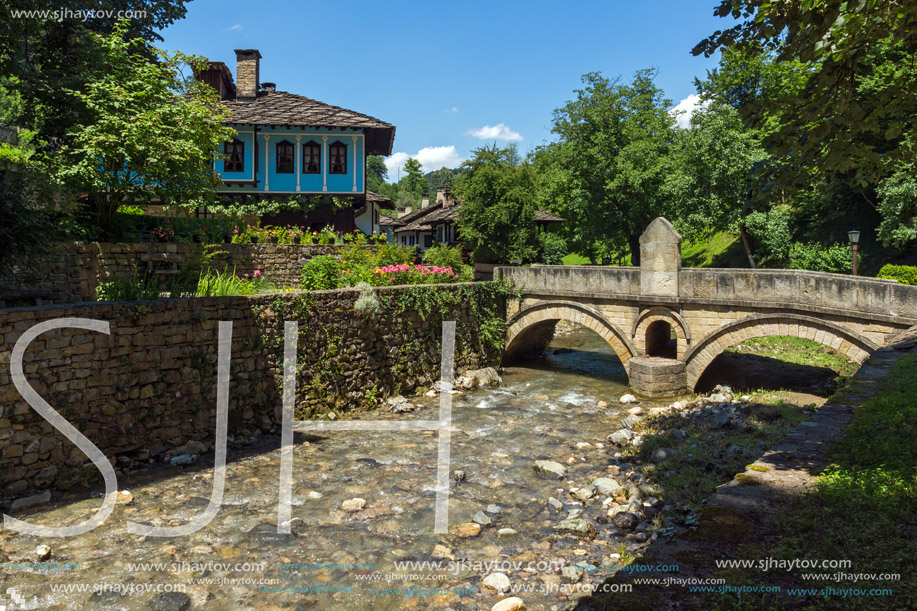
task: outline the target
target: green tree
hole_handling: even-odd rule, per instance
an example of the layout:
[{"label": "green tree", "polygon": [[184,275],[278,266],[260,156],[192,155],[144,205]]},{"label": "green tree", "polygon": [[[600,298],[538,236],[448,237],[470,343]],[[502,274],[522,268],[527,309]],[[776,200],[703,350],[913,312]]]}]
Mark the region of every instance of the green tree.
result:
[{"label": "green tree", "polygon": [[767,143],[772,152],[795,162],[784,167],[793,170],[795,165],[831,172],[851,173],[853,180],[874,185],[891,173],[890,166],[907,159],[910,152],[900,146],[902,135],[917,130],[917,63],[914,58],[917,35],[917,4],[884,0],[723,0],[714,14],[740,20],[740,24],[715,33],[697,45],[693,53],[710,55],[720,49],[749,48],[773,52],[778,62],[801,62],[808,67],[804,89],[769,99],[767,116],[774,124],[774,136]]},{"label": "green tree", "polygon": [[192,78],[185,78],[182,71],[201,69],[204,59],[180,54],[160,54],[158,63],[147,59],[148,53],[131,52],[147,43],[126,40],[123,30],[117,29],[112,35],[98,37],[107,69],[106,74],[88,84],[85,92],[73,91],[72,95],[90,110],[90,121],[74,128],[69,135],[70,142],[57,157],[57,174],[66,185],[87,191],[99,225],[107,229],[117,208],[123,204],[161,202],[167,205],[200,205],[212,199],[219,181],[213,170],[212,161],[233,131],[220,123],[228,114],[214,89]]},{"label": "green tree", "polygon": [[[88,4],[79,0],[3,0],[0,4],[0,77],[12,79],[25,104],[17,125],[36,131],[39,140],[63,139],[72,126],[85,120],[88,109],[67,92],[71,90],[83,91],[86,84],[105,72],[107,67],[98,51],[94,34],[110,35],[118,26],[117,11],[132,11],[128,20],[120,26],[125,39],[153,42],[162,39],[158,32],[186,15],[185,0],[107,0]],[[150,47],[142,46],[135,49],[154,57]],[[35,13],[17,16],[12,13],[24,10]],[[97,12],[90,18],[86,18],[87,8]],[[46,11],[44,18],[37,15],[37,11]]]},{"label": "green tree", "polygon": [[667,110],[671,105],[654,82],[655,70],[640,70],[630,84],[622,84],[619,79],[611,81],[597,73],[583,75],[584,89],[576,90],[576,98],[554,112],[552,131],[558,136],[558,141],[541,148],[537,153],[539,167],[546,171],[541,197],[551,209],[567,219],[562,231],[572,249],[594,259],[612,248],[629,247],[633,265],[639,265],[639,237],[654,217],[668,214],[673,210],[666,177],[672,170],[675,120]]},{"label": "green tree", "polygon": [[401,184],[406,190],[419,196],[427,193],[428,186],[427,182],[424,178],[421,169],[422,167],[419,161],[413,158],[408,158],[404,164],[404,168],[406,175],[401,180]]},{"label": "green tree", "polygon": [[387,167],[382,156],[376,155],[368,155],[366,163],[367,185],[367,189],[380,194],[388,176]]},{"label": "green tree", "polygon": [[768,157],[754,131],[745,127],[737,110],[718,101],[693,114],[690,127],[678,133],[677,153],[680,159],[678,170],[670,175],[671,190],[678,205],[677,224],[684,236],[696,242],[709,238],[711,233],[718,231],[738,232],[741,236],[750,265],[755,268],[754,258],[745,228],[744,218],[753,210],[751,203],[756,168],[762,165]]},{"label": "green tree", "polygon": [[515,260],[530,261],[537,255],[538,245],[535,221],[535,173],[530,164],[521,160],[515,147],[499,148],[494,145],[473,150],[473,157],[461,165],[466,170],[455,183],[454,188],[457,197],[462,203],[459,213],[458,224],[463,244],[471,250],[473,259],[477,262],[509,263]]},{"label": "green tree", "polygon": [[878,228],[878,238],[886,247],[899,248],[917,240],[917,164],[912,163],[904,164],[893,174],[882,182],[878,188],[880,198],[879,211],[882,216],[882,220]]},{"label": "green tree", "polygon": [[443,167],[427,174],[427,178],[431,191],[434,191],[438,188],[443,187],[452,189],[455,179],[455,173],[450,169]]},{"label": "green tree", "polygon": [[18,144],[0,143],[0,275],[10,272],[13,266],[27,266],[38,256],[46,253],[57,237],[57,228],[52,212],[53,195],[48,187],[49,181],[44,165],[34,162],[35,150],[31,143],[32,134],[20,132]]}]

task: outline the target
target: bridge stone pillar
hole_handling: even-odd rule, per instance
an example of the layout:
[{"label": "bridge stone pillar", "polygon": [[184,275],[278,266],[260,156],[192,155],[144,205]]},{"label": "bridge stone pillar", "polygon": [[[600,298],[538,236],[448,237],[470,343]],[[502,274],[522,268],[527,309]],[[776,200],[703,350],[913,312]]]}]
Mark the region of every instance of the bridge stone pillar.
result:
[{"label": "bridge stone pillar", "polygon": [[[668,220],[658,216],[649,225],[640,238],[640,279],[641,295],[679,298],[679,277],[681,270],[681,256],[680,249],[682,238]],[[643,355],[630,360],[629,376],[630,386],[636,394],[651,398],[671,397],[685,392],[687,385],[687,375],[685,363],[676,359]],[[656,344],[666,341],[668,337],[653,338]],[[643,343],[648,346],[651,342],[649,337]]]},{"label": "bridge stone pillar", "polygon": [[681,261],[680,246],[682,242],[682,238],[668,220],[662,217],[657,217],[647,228],[640,238],[640,262],[641,294],[645,295],[679,297],[679,276],[681,269]]}]

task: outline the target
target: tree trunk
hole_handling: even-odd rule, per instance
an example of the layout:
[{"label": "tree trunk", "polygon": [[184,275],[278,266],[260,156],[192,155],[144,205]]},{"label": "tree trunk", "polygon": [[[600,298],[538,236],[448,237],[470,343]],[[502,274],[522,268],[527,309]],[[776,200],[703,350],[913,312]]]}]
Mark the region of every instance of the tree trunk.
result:
[{"label": "tree trunk", "polygon": [[756,269],[757,267],[754,260],[747,233],[745,229],[744,222],[739,222],[739,230],[744,249],[750,265],[751,269]]},{"label": "tree trunk", "polygon": [[640,250],[639,235],[632,234],[628,236],[628,244],[631,256],[631,266],[640,266]]}]

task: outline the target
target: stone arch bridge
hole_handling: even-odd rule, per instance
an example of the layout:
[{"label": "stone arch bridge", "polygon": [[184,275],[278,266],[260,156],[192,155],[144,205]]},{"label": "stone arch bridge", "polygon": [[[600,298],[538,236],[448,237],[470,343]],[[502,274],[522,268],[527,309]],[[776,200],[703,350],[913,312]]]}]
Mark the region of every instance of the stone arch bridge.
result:
[{"label": "stone arch bridge", "polygon": [[623,363],[635,392],[648,396],[666,396],[694,388],[707,366],[728,348],[753,337],[781,335],[805,338],[821,343],[860,363],[897,333],[917,324],[917,286],[899,285],[896,281],[796,270],[681,268],[680,237],[668,220],[660,217],[653,221],[641,237],[641,267],[558,266],[497,267],[494,276],[511,281],[522,291],[523,301],[510,307],[504,363],[544,351],[559,320],[568,320],[593,329],[607,341]]}]

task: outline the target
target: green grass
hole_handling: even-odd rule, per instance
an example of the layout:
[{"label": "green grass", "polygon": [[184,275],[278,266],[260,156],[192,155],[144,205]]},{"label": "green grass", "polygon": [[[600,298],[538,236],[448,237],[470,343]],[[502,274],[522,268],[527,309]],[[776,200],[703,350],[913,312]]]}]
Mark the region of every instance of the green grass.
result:
[{"label": "green grass", "polygon": [[578,254],[572,253],[562,258],[563,265],[587,265],[591,264],[589,259]]},{"label": "green grass", "polygon": [[750,339],[730,348],[726,352],[746,354],[753,354],[765,357],[775,358],[788,363],[828,368],[836,372],[841,376],[848,377],[855,373],[858,367],[857,363],[849,362],[845,356],[836,353],[828,347],[808,339],[786,336],[771,336]]},{"label": "green grass", "polygon": [[684,267],[730,267],[737,268],[748,267],[748,261],[740,240],[738,236],[723,232],[712,234],[709,240],[694,242],[686,240],[682,243],[682,258]]},{"label": "green grass", "polygon": [[[901,581],[874,580],[857,582],[856,588],[892,588],[894,595],[886,598],[855,597],[835,606],[850,609],[917,608],[917,578],[912,570],[913,560],[917,555],[917,400],[917,354],[902,357],[874,396],[857,409],[853,420],[830,454],[832,464],[818,479],[816,492],[794,500],[789,517],[781,526],[781,543],[776,551],[784,555],[799,554],[796,550],[805,549],[808,557],[852,560],[852,566],[847,573],[899,573]],[[803,587],[855,587],[825,582],[808,582],[814,585]]]},{"label": "green grass", "polygon": [[[709,240],[694,242],[686,240],[682,243],[682,258],[684,267],[715,267],[738,268],[748,267],[748,261],[738,237],[728,233],[720,232],[712,235]],[[563,258],[563,265],[591,265],[590,259],[579,254],[571,253]],[[627,266],[631,265],[631,257],[628,253],[623,260],[622,265]]]},{"label": "green grass", "polygon": [[[708,595],[693,600],[694,608],[732,610],[794,609],[867,610],[917,608],[917,579],[911,569],[917,550],[917,403],[913,398],[917,393],[917,353],[902,357],[872,397],[856,409],[853,420],[829,452],[830,466],[817,477],[815,491],[788,500],[784,516],[777,523],[775,531],[753,545],[740,547],[736,558],[756,561],[766,557],[784,560],[803,559],[851,560],[850,567],[841,569],[803,570],[768,572],[745,570],[744,575],[753,585],[780,584],[783,589],[802,588],[817,590],[824,588],[869,590],[875,588],[892,589],[891,596],[794,596],[779,600],[762,596]],[[837,572],[852,574],[899,574],[900,580],[879,579],[841,580],[802,580],[801,573],[831,574]]]}]

